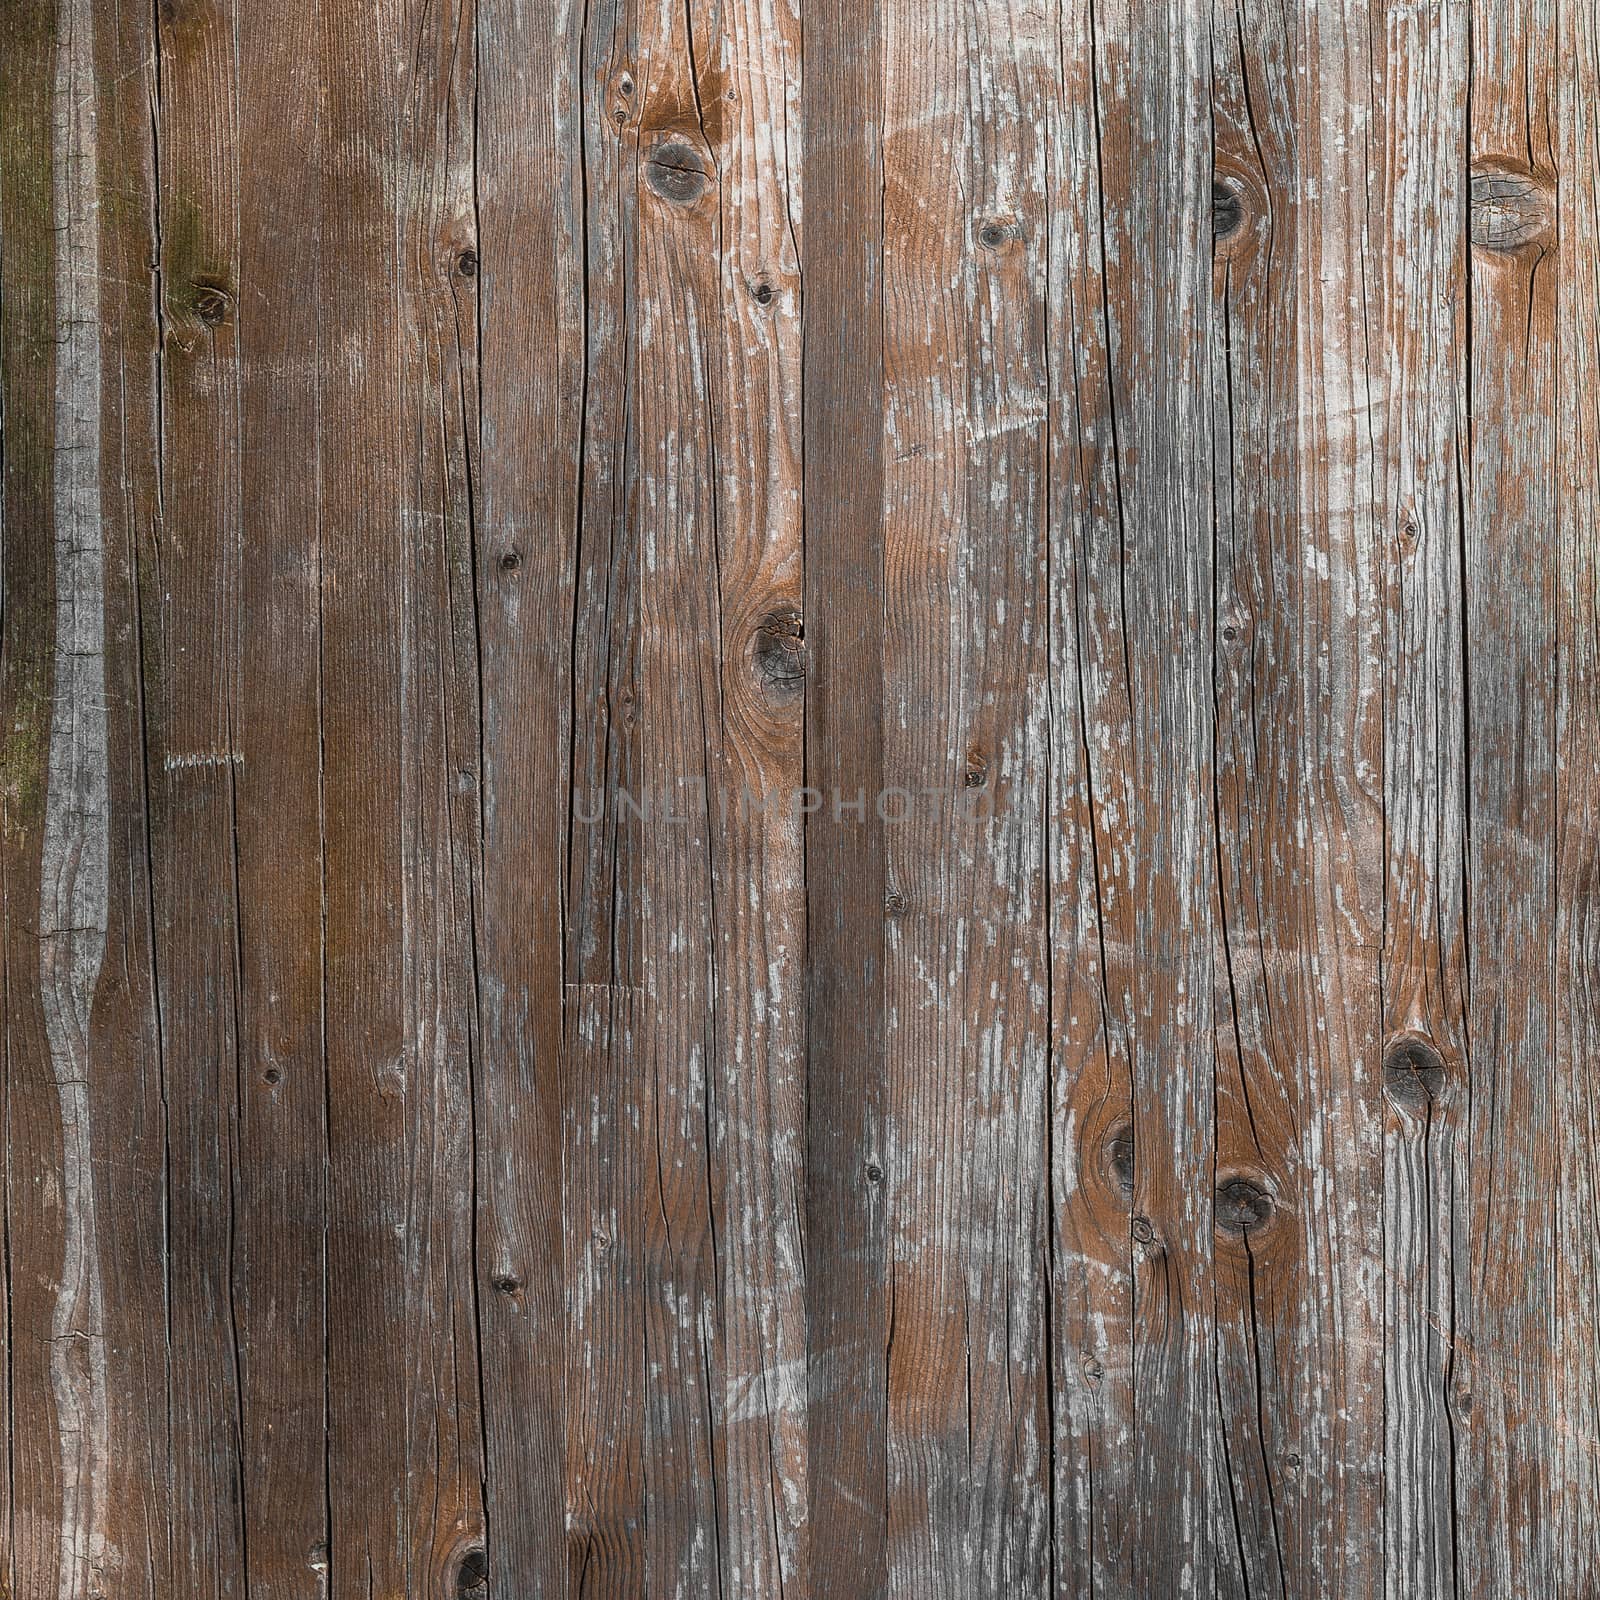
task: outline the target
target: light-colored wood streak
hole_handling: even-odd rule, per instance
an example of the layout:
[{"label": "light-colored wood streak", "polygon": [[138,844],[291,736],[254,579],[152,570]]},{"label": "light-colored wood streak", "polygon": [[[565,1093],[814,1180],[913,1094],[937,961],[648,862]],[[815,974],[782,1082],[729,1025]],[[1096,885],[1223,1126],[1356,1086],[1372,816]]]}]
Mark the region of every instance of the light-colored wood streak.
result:
[{"label": "light-colored wood streak", "polygon": [[91,1022],[108,927],[109,795],[102,464],[102,347],[95,11],[89,0],[73,0],[58,20],[54,66],[54,268],[56,340],[53,525],[56,601],[39,897],[40,998],[59,1106],[61,1257],[48,1336],[59,1478],[59,1566],[53,1584],[59,1600],[76,1600],[100,1585],[105,1564],[109,1446],[103,1276],[95,1174]]}]

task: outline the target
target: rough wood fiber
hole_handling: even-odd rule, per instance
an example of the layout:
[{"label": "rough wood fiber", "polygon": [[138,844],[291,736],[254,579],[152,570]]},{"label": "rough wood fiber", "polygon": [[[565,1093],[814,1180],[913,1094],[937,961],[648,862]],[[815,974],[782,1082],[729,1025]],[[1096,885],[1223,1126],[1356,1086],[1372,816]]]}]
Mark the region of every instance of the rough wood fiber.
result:
[{"label": "rough wood fiber", "polygon": [[1597,900],[1600,21],[1590,0],[1214,0],[378,0],[6,0],[0,11],[0,994],[4,1012],[0,1594],[22,1600],[228,1596],[800,1600],[1600,1597]]}]

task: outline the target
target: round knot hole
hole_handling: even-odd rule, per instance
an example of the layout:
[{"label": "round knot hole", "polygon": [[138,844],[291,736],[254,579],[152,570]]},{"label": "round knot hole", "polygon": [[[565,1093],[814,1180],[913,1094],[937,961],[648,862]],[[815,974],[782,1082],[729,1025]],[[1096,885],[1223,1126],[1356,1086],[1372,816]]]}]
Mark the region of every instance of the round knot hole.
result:
[{"label": "round knot hole", "polygon": [[1470,235],[1473,245],[1495,252],[1514,252],[1529,246],[1547,243],[1553,229],[1554,210],[1548,186],[1530,170],[1480,169],[1473,172],[1470,183]]},{"label": "round knot hole", "polygon": [[1448,1079],[1447,1067],[1441,1054],[1430,1041],[1415,1033],[1400,1035],[1390,1041],[1384,1052],[1382,1068],[1384,1090],[1391,1103],[1408,1115],[1425,1117],[1445,1092]]},{"label": "round knot hole", "polygon": [[753,641],[753,654],[756,673],[769,699],[782,703],[792,702],[803,693],[806,670],[804,622],[801,613],[792,606],[778,606],[767,613],[758,624]]},{"label": "round knot hole", "polygon": [[1124,1123],[1113,1130],[1105,1146],[1105,1166],[1106,1174],[1112,1186],[1125,1202],[1131,1202],[1134,1193],[1135,1167],[1134,1131],[1131,1123]]},{"label": "round knot hole", "polygon": [[646,183],[655,194],[673,204],[688,206],[698,200],[708,187],[708,175],[700,156],[690,145],[679,141],[670,141],[658,147],[646,165]]},{"label": "round knot hole", "polygon": [[486,1552],[481,1547],[471,1547],[463,1554],[457,1569],[455,1591],[458,1600],[477,1600],[488,1593],[488,1565]]},{"label": "round knot hole", "polygon": [[1225,1233],[1243,1237],[1260,1228],[1270,1219],[1273,1211],[1272,1197],[1261,1184],[1248,1177],[1238,1176],[1226,1180],[1219,1186],[1215,1199],[1215,1218],[1218,1228]]},{"label": "round knot hole", "polygon": [[233,294],[226,284],[213,280],[201,280],[194,283],[192,302],[195,314],[203,326],[214,329],[230,321],[234,304]]},{"label": "round knot hole", "polygon": [[1226,239],[1238,231],[1244,221],[1244,204],[1242,196],[1232,183],[1217,178],[1212,185],[1213,219],[1213,236],[1217,239]]}]

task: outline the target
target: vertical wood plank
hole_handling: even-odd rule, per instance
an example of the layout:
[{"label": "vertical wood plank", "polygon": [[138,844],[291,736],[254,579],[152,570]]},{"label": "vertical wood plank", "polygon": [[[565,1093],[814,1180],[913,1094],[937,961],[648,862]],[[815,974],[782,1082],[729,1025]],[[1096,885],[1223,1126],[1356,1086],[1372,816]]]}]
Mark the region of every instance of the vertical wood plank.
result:
[{"label": "vertical wood plank", "polygon": [[1554,318],[1533,331],[1553,341],[1554,357],[1543,372],[1554,431],[1554,520],[1554,633],[1556,648],[1555,881],[1554,968],[1555,982],[1553,1119],[1559,1179],[1551,1239],[1553,1373],[1549,1393],[1554,1425],[1549,1432],[1547,1563],[1554,1589],[1587,1600],[1600,1593],[1600,1529],[1591,1511],[1600,1493],[1600,1377],[1593,1352],[1600,1320],[1600,1259],[1595,1226],[1600,1197],[1595,1155],[1600,1122],[1592,1065],[1600,1047],[1600,1000],[1592,976],[1600,946],[1596,822],[1600,809],[1600,767],[1594,734],[1600,712],[1600,559],[1600,314],[1593,288],[1600,250],[1600,21],[1589,7],[1535,8],[1536,43],[1549,39],[1554,80],[1544,85],[1554,129],[1550,168],[1539,168],[1540,183],[1510,210],[1512,219],[1535,231],[1542,276],[1554,276]]},{"label": "vertical wood plank", "polygon": [[[731,1593],[805,1593],[802,1538],[808,1514],[804,1205],[805,1181],[805,809],[789,800],[804,789],[805,634],[803,552],[800,225],[802,203],[799,5],[741,0],[725,7],[694,8],[702,118],[717,130],[720,360],[709,371],[716,470],[715,524],[723,737],[708,770],[712,835],[718,1112],[712,1154],[717,1192],[727,1559],[724,1581]],[[747,795],[778,796],[777,804],[745,805]]]},{"label": "vertical wood plank", "polygon": [[734,1587],[729,1521],[748,1512],[732,1498],[724,1421],[727,1354],[722,1325],[722,1250],[731,1222],[719,1205],[716,1146],[726,1092],[717,1019],[725,984],[735,991],[743,975],[719,971],[716,935],[719,913],[712,815],[695,798],[711,791],[724,740],[722,637],[717,490],[722,446],[713,385],[722,359],[722,230],[725,199],[723,76],[704,11],[660,0],[640,8],[638,30],[638,193],[634,364],[638,449],[633,505],[640,539],[640,736],[641,876],[641,981],[647,997],[647,1057],[655,1102],[661,1226],[651,1271],[651,1315],[647,1333],[653,1381],[647,1463],[651,1578],[662,1593],[690,1596]]},{"label": "vertical wood plank", "polygon": [[583,449],[577,514],[572,632],[571,808],[564,924],[567,1040],[563,1066],[565,1271],[576,1317],[567,1345],[566,1457],[567,1581],[569,1593],[627,1596],[648,1589],[650,1527],[647,1503],[647,1408],[652,1380],[648,1315],[661,1215],[655,1133],[657,1110],[648,1066],[647,1001],[638,984],[641,925],[638,886],[646,840],[640,814],[621,799],[639,793],[638,646],[640,547],[628,496],[636,464],[635,399],[630,378],[637,172],[638,87],[634,72],[633,6],[588,7],[582,38]]},{"label": "vertical wood plank", "polygon": [[[887,14],[877,0],[804,0],[804,193],[808,222],[801,237],[804,308],[803,381],[806,621],[810,662],[805,713],[806,766],[810,785],[822,793],[876,798],[886,782],[883,686],[885,549],[883,106]],[[873,804],[859,820],[829,806],[809,821],[806,836],[807,964],[807,1385],[810,1517],[806,1572],[811,1594],[844,1592],[875,1600],[887,1595],[887,1370],[894,1327],[887,1269],[883,973],[886,923],[907,906],[904,892],[885,879],[883,825]]]},{"label": "vertical wood plank", "polygon": [[1130,956],[1109,998],[1127,1047],[1131,1073],[1134,1453],[1131,1576],[1134,1591],[1196,1596],[1216,1593],[1213,1461],[1217,1440],[1210,1186],[1196,1177],[1213,1169],[1215,862],[1211,848],[1213,572],[1209,403],[1203,377],[1210,311],[1209,16],[1175,4],[1155,22],[1119,7],[1095,8],[1095,51],[1102,143],[1119,548],[1105,591],[1118,597],[1130,705],[1125,744],[1107,754],[1119,771],[1106,788],[1130,796],[1127,830],[1108,865]]},{"label": "vertical wood plank", "polygon": [[484,1411],[488,1591],[495,1599],[567,1589],[565,1359],[552,1353],[565,1338],[561,1047],[564,972],[560,922],[568,857],[574,583],[585,409],[586,263],[584,249],[580,10],[572,5],[486,0],[475,12],[474,206],[478,243],[478,402],[473,526],[479,660],[481,881],[475,925],[478,1047],[474,1083],[477,1228],[474,1248]]},{"label": "vertical wood plank", "polygon": [[1558,1200],[1549,1179],[1558,1138],[1552,925],[1556,922],[1556,655],[1559,637],[1554,438],[1557,273],[1545,258],[1549,233],[1508,248],[1499,223],[1503,191],[1530,185],[1539,199],[1554,173],[1553,6],[1517,3],[1473,7],[1467,231],[1471,244],[1470,507],[1464,540],[1469,972],[1465,1191],[1470,1244],[1464,1254],[1449,1397],[1456,1434],[1456,1498],[1506,1523],[1506,1536],[1492,1537],[1480,1515],[1462,1516],[1457,1537],[1461,1591],[1505,1593],[1560,1587],[1553,1526],[1554,1283],[1529,1282],[1522,1264],[1553,1251]]},{"label": "vertical wood plank", "polygon": [[885,977],[888,1120],[886,1136],[894,1338],[889,1366],[891,1593],[1037,1592],[1049,1566],[1045,1305],[1047,926],[1044,830],[1046,622],[1042,600],[1047,419],[1043,308],[1038,271],[1048,256],[1042,126],[1045,83],[1054,79],[1055,41],[1034,12],[1010,5],[955,5],[925,21],[891,8],[885,78],[886,559],[886,845],[889,879],[906,904],[888,924]]},{"label": "vertical wood plank", "polygon": [[[317,253],[281,217],[309,217],[313,236],[320,232],[322,139],[319,105],[289,8],[256,6],[232,19],[240,69],[237,276],[225,285],[239,362],[239,659],[232,735],[240,756],[232,771],[234,869],[239,899],[239,1193],[233,1225],[234,1318],[241,1349],[240,1448],[246,1466],[242,1514],[246,1582],[253,1594],[316,1595],[329,1570],[330,1510],[328,1383],[329,1084],[324,1046],[322,611],[323,395],[312,361],[319,350],[323,270]],[[171,49],[186,50],[206,13],[178,9]]]},{"label": "vertical wood plank", "polygon": [[1134,1177],[1131,1061],[1121,999],[1130,981],[1133,943],[1115,870],[1135,817],[1120,756],[1127,748],[1131,695],[1123,637],[1125,614],[1115,582],[1122,546],[1117,415],[1113,390],[1105,149],[1095,8],[1086,4],[1061,8],[1058,41],[1062,90],[1050,138],[1050,257],[1048,281],[1051,465],[1048,519],[1050,686],[1052,1210],[1055,1232],[1051,1295],[1055,1594],[1072,1597],[1125,1592],[1132,1583],[1134,1436],[1131,1209]]},{"label": "vertical wood plank", "polygon": [[1388,248],[1368,195],[1389,153],[1380,103],[1383,48],[1365,7],[1307,6],[1295,18],[1297,193],[1305,198],[1296,224],[1297,566],[1290,616],[1300,607],[1295,720],[1308,751],[1287,849],[1304,858],[1306,894],[1291,986],[1297,1031],[1277,1070],[1298,1085],[1293,1191],[1304,1277],[1293,1315],[1299,1341],[1285,1431],[1291,1578],[1319,1596],[1366,1592],[1376,1584],[1370,1545],[1382,1514],[1381,1230],[1372,1198],[1381,1185],[1378,970],[1383,912],[1383,601],[1377,532],[1386,458],[1378,417],[1385,304],[1372,256]]},{"label": "vertical wood plank", "polygon": [[1316,983],[1318,897],[1326,891],[1303,851],[1307,799],[1326,778],[1331,756],[1303,712],[1304,674],[1339,624],[1314,604],[1304,576],[1321,543],[1298,515],[1299,402],[1295,345],[1299,232],[1293,24],[1276,8],[1226,4],[1214,8],[1213,321],[1211,335],[1215,539],[1216,833],[1221,944],[1216,986],[1218,1055],[1215,1202],[1220,1481],[1225,1518],[1217,1544],[1220,1593],[1314,1593],[1296,1547],[1298,1473],[1315,1483],[1330,1463],[1298,1448],[1298,1356],[1315,1293],[1300,1236],[1306,1198],[1304,1155],[1297,1148],[1303,1062],[1324,1050]]},{"label": "vertical wood plank", "polygon": [[7,107],[35,142],[27,157],[8,149],[5,167],[5,485],[4,520],[6,748],[7,1074],[8,1477],[13,1485],[7,1534],[8,1584],[66,1597],[103,1581],[115,1519],[103,1239],[109,1195],[97,1172],[111,1128],[98,1120],[113,1067],[94,1016],[111,922],[111,770],[107,622],[108,556],[104,438],[109,341],[99,313],[103,256],[101,122],[110,112],[100,73],[116,47],[89,7],[25,9],[17,16],[20,70],[35,72],[34,88],[7,75]]},{"label": "vertical wood plank", "polygon": [[244,1482],[242,1359],[234,1269],[241,1183],[237,1145],[244,1087],[240,1040],[241,903],[236,846],[236,771],[243,758],[239,708],[243,507],[241,497],[243,388],[238,316],[241,74],[231,6],[174,12],[157,23],[157,198],[161,503],[140,563],[150,607],[142,619],[154,887],[155,947],[168,1140],[167,1225],[168,1375],[172,1390],[169,1495],[174,1568],[222,1594],[241,1593],[246,1582],[243,1508],[253,1488]]},{"label": "vertical wood plank", "polygon": [[1451,1084],[1471,1057],[1480,949],[1469,928],[1469,850],[1477,850],[1468,790],[1467,663],[1470,468],[1464,416],[1468,353],[1463,250],[1468,14],[1448,5],[1431,14],[1394,8],[1385,35],[1383,228],[1389,381],[1384,433],[1388,478],[1378,531],[1385,570],[1386,644],[1385,808],[1387,872],[1383,992],[1385,1341],[1385,1592],[1393,1596],[1476,1592],[1485,1580],[1460,1544],[1455,1523],[1460,1441],[1451,1388],[1453,1371],[1467,1350],[1469,1282],[1462,1270],[1467,1170],[1459,1133],[1466,1100]]},{"label": "vertical wood plank", "polygon": [[[326,977],[331,1181],[329,1441],[333,1502],[330,1583],[392,1592],[441,1588],[471,1562],[479,1524],[478,1384],[466,1258],[472,1233],[471,1037],[477,995],[470,968],[477,672],[470,618],[473,590],[458,310],[451,281],[470,219],[470,83],[451,74],[470,54],[461,14],[396,5],[327,14],[321,68],[351,86],[327,112],[320,206],[327,266],[323,335],[341,355],[324,363],[323,448],[340,469],[325,478],[322,591]],[[370,1339],[383,1329],[392,1355],[381,1368],[370,1361]]]}]

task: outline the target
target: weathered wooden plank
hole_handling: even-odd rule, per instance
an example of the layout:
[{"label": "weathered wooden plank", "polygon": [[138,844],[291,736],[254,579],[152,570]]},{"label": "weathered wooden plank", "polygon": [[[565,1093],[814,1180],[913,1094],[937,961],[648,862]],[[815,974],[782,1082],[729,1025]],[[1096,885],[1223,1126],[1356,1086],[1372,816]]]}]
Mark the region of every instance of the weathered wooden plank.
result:
[{"label": "weathered wooden plank", "polygon": [[473,481],[480,705],[480,879],[474,933],[478,1010],[474,1087],[477,1214],[475,1278],[480,1320],[489,1592],[497,1597],[567,1588],[565,1362],[558,1353],[564,1321],[561,1051],[564,989],[561,913],[568,855],[575,554],[585,433],[585,283],[580,8],[487,0],[475,10],[474,214],[477,240],[478,415]]},{"label": "weathered wooden plank", "polygon": [[[717,1218],[722,1391],[719,1404],[728,1593],[806,1593],[802,1541],[809,1513],[804,1235],[806,931],[804,827],[814,797],[804,795],[805,640],[803,546],[800,242],[801,201],[800,0],[737,0],[733,4],[692,9],[702,125],[719,135],[713,150],[722,205],[718,239],[720,355],[708,372],[715,469],[715,554],[722,737],[707,759],[713,864],[713,968],[716,984],[716,1116],[711,1149]],[[746,795],[775,796],[775,804],[746,805]],[[681,810],[701,806],[694,791]]]},{"label": "weathered wooden plank", "polygon": [[842,1592],[879,1600],[888,1593],[887,1368],[895,1326],[888,1280],[886,1186],[893,1177],[886,1148],[883,991],[885,923],[908,908],[906,890],[886,876],[884,825],[873,802],[884,788],[885,535],[883,138],[885,10],[876,0],[803,0],[804,102],[802,275],[804,302],[803,389],[807,675],[804,742],[808,782],[822,794],[868,801],[860,816],[825,805],[806,830],[807,998],[806,1252],[808,1492],[807,1583],[811,1594]]},{"label": "weathered wooden plank", "polygon": [[[1545,499],[1545,534],[1554,533],[1553,594],[1556,673],[1553,823],[1556,837],[1553,942],[1554,1077],[1550,1121],[1558,1181],[1547,1263],[1527,1262],[1535,1272],[1553,1265],[1550,1397],[1553,1426],[1544,1433],[1540,1478],[1548,1488],[1548,1565],[1554,1590],[1589,1600],[1600,1592],[1600,1523],[1592,1513],[1600,1497],[1600,1379],[1600,1260],[1595,1219],[1600,1212],[1600,1115],[1592,1064],[1600,1057],[1600,997],[1593,978],[1600,949],[1596,818],[1600,816],[1600,762],[1595,735],[1600,716],[1600,316],[1594,289],[1600,241],[1600,26],[1592,7],[1538,6],[1528,15],[1535,26],[1526,58],[1544,64],[1547,119],[1534,152],[1551,158],[1521,215],[1540,230],[1525,248],[1540,251],[1540,278],[1554,277],[1554,291],[1541,283],[1543,323],[1533,331],[1554,346],[1543,367],[1546,422],[1553,418],[1554,500]],[[1525,1199],[1543,1205],[1537,1189]]]},{"label": "weathered wooden plank", "polygon": [[1132,1076],[1121,1006],[1132,948],[1111,869],[1134,818],[1123,769],[1111,754],[1126,748],[1131,703],[1121,597],[1106,578],[1118,569],[1122,538],[1117,427],[1113,395],[1102,120],[1094,7],[1063,7],[1060,34],[1061,87],[1050,139],[1049,355],[1051,468],[1048,518],[1050,691],[1052,1210],[1055,1232],[1051,1296],[1055,1593],[1073,1597],[1129,1591],[1135,1526],[1132,1359]]},{"label": "weathered wooden plank", "polygon": [[244,529],[241,492],[243,392],[237,302],[241,197],[238,114],[241,86],[231,7],[172,13],[158,20],[155,110],[160,502],[140,564],[148,607],[141,618],[157,975],[168,1146],[166,1228],[167,1372],[172,1387],[169,1496],[173,1569],[222,1594],[243,1593],[246,1581],[244,1509],[254,1489],[244,1481],[242,1361],[233,1253],[242,1182],[236,1153],[245,1081],[240,1039],[241,902],[236,845],[235,775],[244,755],[239,710]]},{"label": "weathered wooden plank", "polygon": [[242,530],[237,553],[238,649],[231,733],[240,758],[231,771],[234,870],[239,901],[239,1113],[232,1260],[234,1315],[241,1350],[240,1401],[245,1576],[250,1593],[317,1594],[330,1570],[328,1388],[329,1085],[324,1047],[322,609],[323,404],[314,354],[320,346],[322,264],[281,218],[322,209],[315,182],[324,155],[316,81],[304,71],[297,16],[284,6],[251,6],[231,20],[178,8],[172,50],[188,50],[198,27],[232,31],[241,79],[237,101],[236,275],[223,286],[239,370],[238,483]]},{"label": "weathered wooden plank", "polygon": [[[322,69],[348,87],[326,110],[318,211],[326,272],[322,330],[341,355],[320,364],[323,454],[338,467],[324,476],[322,511],[323,818],[330,1180],[328,1401],[332,1511],[330,1584],[402,1592],[441,1587],[471,1561],[480,1530],[477,1379],[468,1258],[472,1236],[472,1036],[480,981],[470,967],[478,669],[471,626],[473,530],[464,449],[471,364],[457,365],[464,336],[452,278],[471,218],[471,79],[453,80],[450,68],[472,60],[459,15],[397,4],[327,15],[319,43]],[[386,1330],[389,1359],[376,1366],[366,1350],[373,1329]]]},{"label": "weathered wooden plank", "polygon": [[1384,1507],[1385,1591],[1393,1595],[1452,1594],[1460,1568],[1455,1501],[1459,1439],[1450,1389],[1468,1290],[1459,1250],[1463,1098],[1450,1083],[1470,1057],[1469,978],[1476,958],[1468,927],[1468,735],[1463,680],[1468,640],[1463,633],[1468,505],[1463,233],[1468,60],[1466,8],[1448,5],[1430,12],[1394,9],[1384,38],[1382,237],[1406,246],[1385,251],[1387,390],[1383,439],[1387,476],[1379,529],[1385,572],[1385,812],[1387,868],[1383,987],[1385,1350]]},{"label": "weathered wooden plank", "polygon": [[15,18],[18,65],[5,76],[8,134],[5,168],[5,608],[5,833],[7,940],[7,1143],[8,1589],[67,1597],[102,1581],[112,1515],[110,1411],[101,1239],[106,1195],[96,1175],[108,1130],[91,1122],[90,1092],[108,1062],[96,1047],[92,1015],[110,920],[110,763],[107,695],[105,496],[101,450],[107,357],[101,315],[99,35],[92,10],[79,4],[66,12],[20,7]]},{"label": "weathered wooden plank", "polygon": [[1464,1185],[1469,1244],[1460,1263],[1450,1389],[1457,1503],[1476,1508],[1456,1529],[1462,1593],[1559,1592],[1554,1483],[1554,1282],[1528,1276],[1525,1263],[1547,1258],[1556,1246],[1557,1051],[1551,1001],[1556,984],[1556,685],[1558,540],[1552,539],[1558,472],[1554,451],[1556,275],[1542,258],[1554,237],[1545,226],[1525,240],[1507,237],[1503,196],[1532,173],[1536,200],[1554,174],[1554,8],[1538,0],[1472,7],[1471,165],[1465,192],[1451,188],[1456,214],[1466,205],[1471,252],[1470,345],[1470,507],[1463,546],[1468,833],[1468,1008]]},{"label": "weathered wooden plank", "polygon": [[1292,24],[1278,8],[1226,4],[1214,8],[1213,314],[1211,348],[1215,533],[1216,835],[1221,945],[1217,970],[1216,1293],[1221,1501],[1227,1518],[1217,1542],[1218,1590],[1228,1594],[1311,1592],[1299,1564],[1296,1474],[1317,1480],[1332,1463],[1296,1453],[1297,1353],[1316,1311],[1298,1220],[1305,1215],[1304,1163],[1297,1146],[1302,1061],[1321,1051],[1320,996],[1311,993],[1320,885],[1315,867],[1291,842],[1303,838],[1305,809],[1334,759],[1303,710],[1304,674],[1338,624],[1307,600],[1307,547],[1319,544],[1298,516],[1300,419],[1295,339],[1300,245]]},{"label": "weathered wooden plank", "polygon": [[561,1079],[566,1134],[563,1160],[565,1267],[576,1325],[567,1341],[565,1414],[568,1592],[588,1596],[629,1595],[648,1591],[647,1439],[651,1352],[647,1344],[650,1273],[659,1222],[653,1081],[646,1071],[646,1000],[638,986],[640,927],[637,886],[646,839],[641,815],[619,797],[640,792],[637,649],[641,561],[628,493],[636,462],[631,362],[634,220],[640,189],[637,173],[637,85],[633,72],[632,6],[590,7],[582,39],[582,155],[583,433],[571,640],[571,803],[565,922],[567,1037]]},{"label": "weathered wooden plank", "polygon": [[1217,1441],[1211,1185],[1194,1179],[1213,1170],[1215,863],[1212,838],[1213,728],[1211,672],[1214,619],[1209,394],[1204,378],[1211,305],[1210,17],[1175,4],[1154,19],[1115,7],[1094,11],[1106,255],[1118,547],[1092,583],[1118,609],[1129,700],[1123,740],[1105,751],[1106,794],[1127,796],[1109,817],[1125,829],[1104,862],[1107,939],[1128,952],[1120,972],[1107,974],[1109,1004],[1126,1050],[1131,1080],[1133,1469],[1130,1573],[1133,1590],[1195,1597],[1217,1592],[1214,1457]]},{"label": "weathered wooden plank", "polygon": [[718,486],[722,448],[714,387],[722,358],[722,214],[729,199],[723,163],[723,78],[701,10],[660,0],[640,8],[637,39],[639,104],[634,367],[638,443],[633,499],[640,549],[640,805],[651,804],[640,871],[641,979],[647,998],[645,1062],[653,1080],[660,1222],[650,1269],[650,1318],[646,1336],[652,1372],[647,1464],[651,1583],[662,1593],[689,1596],[733,1587],[729,1518],[746,1510],[730,1503],[724,1411],[728,1384],[721,1300],[721,1242],[732,1223],[719,1207],[716,1146],[726,1090],[717,1015],[723,988],[717,945],[716,821],[693,797],[710,792],[723,757],[724,622],[718,576]]},{"label": "weathered wooden plank", "polygon": [[886,10],[884,111],[885,253],[885,848],[888,875],[906,905],[889,923],[884,976],[887,1093],[885,1141],[894,1340],[889,1359],[889,1589],[893,1595],[1034,1592],[1047,1580],[1049,1555],[1043,1205],[1046,1195],[1045,1029],[1048,1010],[1044,829],[1045,621],[1042,599],[1047,404],[1042,286],[1037,270],[1047,255],[1042,114],[1055,48],[1041,18],[1007,5],[942,8],[924,22],[899,5]]},{"label": "weathered wooden plank", "polygon": [[1308,6],[1297,16],[1290,53],[1296,68],[1296,367],[1298,548],[1288,615],[1298,610],[1295,725],[1308,746],[1292,826],[1280,847],[1305,875],[1300,931],[1290,942],[1296,1032],[1278,1071],[1297,1086],[1291,1205],[1296,1208],[1303,1282],[1292,1317],[1297,1334],[1283,1437],[1291,1583],[1319,1595],[1372,1592],[1378,1581],[1370,1547],[1382,1514],[1381,1231],[1372,1199],[1382,1180],[1377,981],[1383,910],[1383,619],[1378,526],[1385,457],[1373,410],[1381,404],[1383,303],[1372,267],[1373,252],[1384,248],[1368,209],[1373,176],[1390,154],[1380,109],[1382,48],[1367,7]]}]

